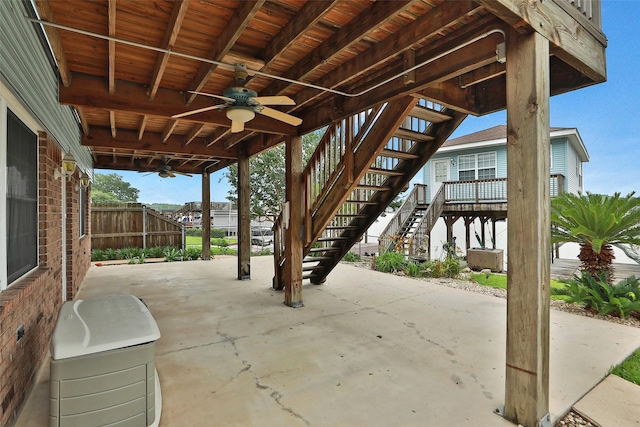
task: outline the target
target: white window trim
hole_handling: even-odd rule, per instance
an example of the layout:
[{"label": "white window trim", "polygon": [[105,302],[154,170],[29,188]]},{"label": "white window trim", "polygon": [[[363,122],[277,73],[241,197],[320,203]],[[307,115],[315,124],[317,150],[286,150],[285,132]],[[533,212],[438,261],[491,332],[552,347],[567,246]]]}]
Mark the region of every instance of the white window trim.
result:
[{"label": "white window trim", "polygon": [[[491,154],[493,155],[495,162],[495,167],[494,165],[495,173],[495,177],[497,177],[498,161],[497,151],[488,151],[484,152],[470,154],[458,155],[457,159],[458,169],[458,179],[459,181],[460,171],[467,171],[474,170],[474,180],[478,180],[478,173],[480,168],[478,166],[478,155]],[[474,168],[461,169],[460,164],[460,157],[470,157],[473,156],[474,160]],[[490,169],[488,168],[481,168],[484,169]]]},{"label": "white window trim", "polygon": [[[8,285],[7,254],[8,248],[6,247],[7,235],[6,231],[7,219],[6,193],[7,185],[6,180],[7,142],[8,109],[14,114],[37,136],[43,130],[39,124],[5,86],[0,81],[0,188],[0,291],[7,289]],[[38,255],[38,261],[39,259],[40,238],[38,233],[37,241]],[[38,184],[37,200],[40,200],[40,189]],[[22,279],[18,279],[11,284],[13,284]],[[38,209],[37,216],[40,213],[38,204]]]}]

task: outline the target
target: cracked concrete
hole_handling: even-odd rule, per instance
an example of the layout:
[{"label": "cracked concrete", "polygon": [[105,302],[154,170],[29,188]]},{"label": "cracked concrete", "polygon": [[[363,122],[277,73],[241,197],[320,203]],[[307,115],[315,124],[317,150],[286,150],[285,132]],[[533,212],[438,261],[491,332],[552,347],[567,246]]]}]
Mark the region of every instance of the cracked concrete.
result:
[{"label": "cracked concrete", "polygon": [[[130,293],[145,299],[163,334],[156,344],[156,363],[164,396],[160,427],[205,426],[433,426],[508,426],[513,425],[492,412],[504,402],[506,300],[345,265],[338,265],[323,286],[304,285],[305,308],[293,310],[283,304],[283,293],[271,290],[273,260],[268,257],[252,258],[252,281],[236,281],[236,258],[217,258],[210,261],[95,267],[89,271],[78,298],[87,299],[110,294]],[[552,311],[551,316],[551,411],[554,421],[605,376],[609,367],[623,359],[640,345],[639,329]],[[42,373],[17,426],[48,426],[48,371]]]}]

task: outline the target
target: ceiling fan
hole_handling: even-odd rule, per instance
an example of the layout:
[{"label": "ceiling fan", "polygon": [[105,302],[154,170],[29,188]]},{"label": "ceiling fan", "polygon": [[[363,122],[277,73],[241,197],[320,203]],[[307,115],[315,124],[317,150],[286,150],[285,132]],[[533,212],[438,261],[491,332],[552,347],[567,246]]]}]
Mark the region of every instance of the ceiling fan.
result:
[{"label": "ceiling fan", "polygon": [[183,176],[192,177],[192,175],[188,173],[172,170],[171,164],[170,166],[169,161],[166,157],[161,158],[156,172],[152,172],[147,174],[148,175],[157,172],[161,178],[165,178],[169,177],[174,178],[176,174],[183,175]]},{"label": "ceiling fan", "polygon": [[299,126],[303,120],[283,112],[268,107],[265,105],[295,105],[295,101],[287,96],[269,96],[259,97],[256,91],[243,87],[248,75],[246,67],[241,64],[236,64],[234,74],[237,86],[229,87],[223,91],[223,95],[218,95],[195,91],[189,92],[224,100],[225,103],[193,110],[171,116],[174,118],[179,118],[206,111],[221,109],[226,109],[226,115],[231,121],[231,133],[237,133],[243,131],[245,123],[253,119],[256,113],[264,115],[294,126]]}]

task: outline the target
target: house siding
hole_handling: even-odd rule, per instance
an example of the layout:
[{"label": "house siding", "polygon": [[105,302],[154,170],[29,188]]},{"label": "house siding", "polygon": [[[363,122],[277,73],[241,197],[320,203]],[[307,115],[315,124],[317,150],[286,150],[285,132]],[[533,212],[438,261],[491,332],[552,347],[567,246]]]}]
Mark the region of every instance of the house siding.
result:
[{"label": "house siding", "polygon": [[[6,427],[14,424],[47,354],[58,311],[64,299],[74,299],[90,265],[90,213],[87,209],[87,233],[80,238],[79,180],[80,170],[76,170],[70,179],[56,178],[56,171],[60,171],[63,154],[69,152],[73,154],[83,171],[92,176],[92,162],[87,148],[80,145],[80,131],[71,108],[59,105],[57,101],[58,81],[35,30],[35,26],[23,18],[30,12],[25,7],[29,2],[0,1],[0,67],[0,152],[6,149],[6,117],[10,109],[37,137],[37,185],[38,255],[36,267],[6,287],[5,277],[0,277],[4,288],[0,292],[0,427]],[[7,264],[6,240],[2,239],[0,250],[0,263]],[[0,229],[7,229],[6,216],[0,212]],[[24,327],[24,334],[18,342],[17,330]],[[0,196],[4,199],[6,190],[2,189]],[[66,278],[66,294],[62,291]],[[0,164],[5,165],[5,160],[0,157]],[[67,216],[63,217],[63,202]],[[63,224],[67,234],[63,237]],[[64,254],[67,262],[63,266]]]}]

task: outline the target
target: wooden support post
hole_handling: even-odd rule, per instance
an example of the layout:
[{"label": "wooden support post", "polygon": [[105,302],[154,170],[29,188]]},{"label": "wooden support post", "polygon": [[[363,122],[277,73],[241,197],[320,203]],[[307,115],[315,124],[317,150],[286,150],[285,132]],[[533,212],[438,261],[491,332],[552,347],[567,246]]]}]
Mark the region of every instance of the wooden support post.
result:
[{"label": "wooden support post", "polygon": [[238,280],[247,280],[251,278],[250,273],[251,239],[250,221],[250,194],[249,171],[249,157],[244,144],[239,144],[238,153],[238,230]]},{"label": "wooden support post", "polygon": [[470,224],[476,219],[473,217],[464,217],[465,229],[465,240],[466,238],[465,246],[466,250],[470,249],[471,245]]},{"label": "wooden support post", "polygon": [[285,265],[284,269],[285,291],[285,304],[295,308],[303,306],[302,291],[303,230],[302,216],[303,206],[303,188],[302,175],[303,171],[302,158],[302,137],[294,136],[288,139],[286,143],[286,198],[289,210],[288,221],[285,236]]},{"label": "wooden support post", "polygon": [[495,249],[496,249],[496,220],[494,217],[492,220],[492,248]]},{"label": "wooden support post", "polygon": [[508,218],[508,250],[509,264],[507,306],[506,372],[504,418],[527,427],[550,426],[549,405],[549,355],[550,247],[550,143],[549,110],[550,83],[549,72],[549,41],[538,33],[520,34],[512,30],[507,36],[507,120]]},{"label": "wooden support post", "polygon": [[211,241],[210,237],[211,225],[210,210],[211,206],[210,197],[210,174],[205,171],[202,175],[202,214],[201,218],[202,230],[202,254],[201,256],[203,260],[211,260]]}]

